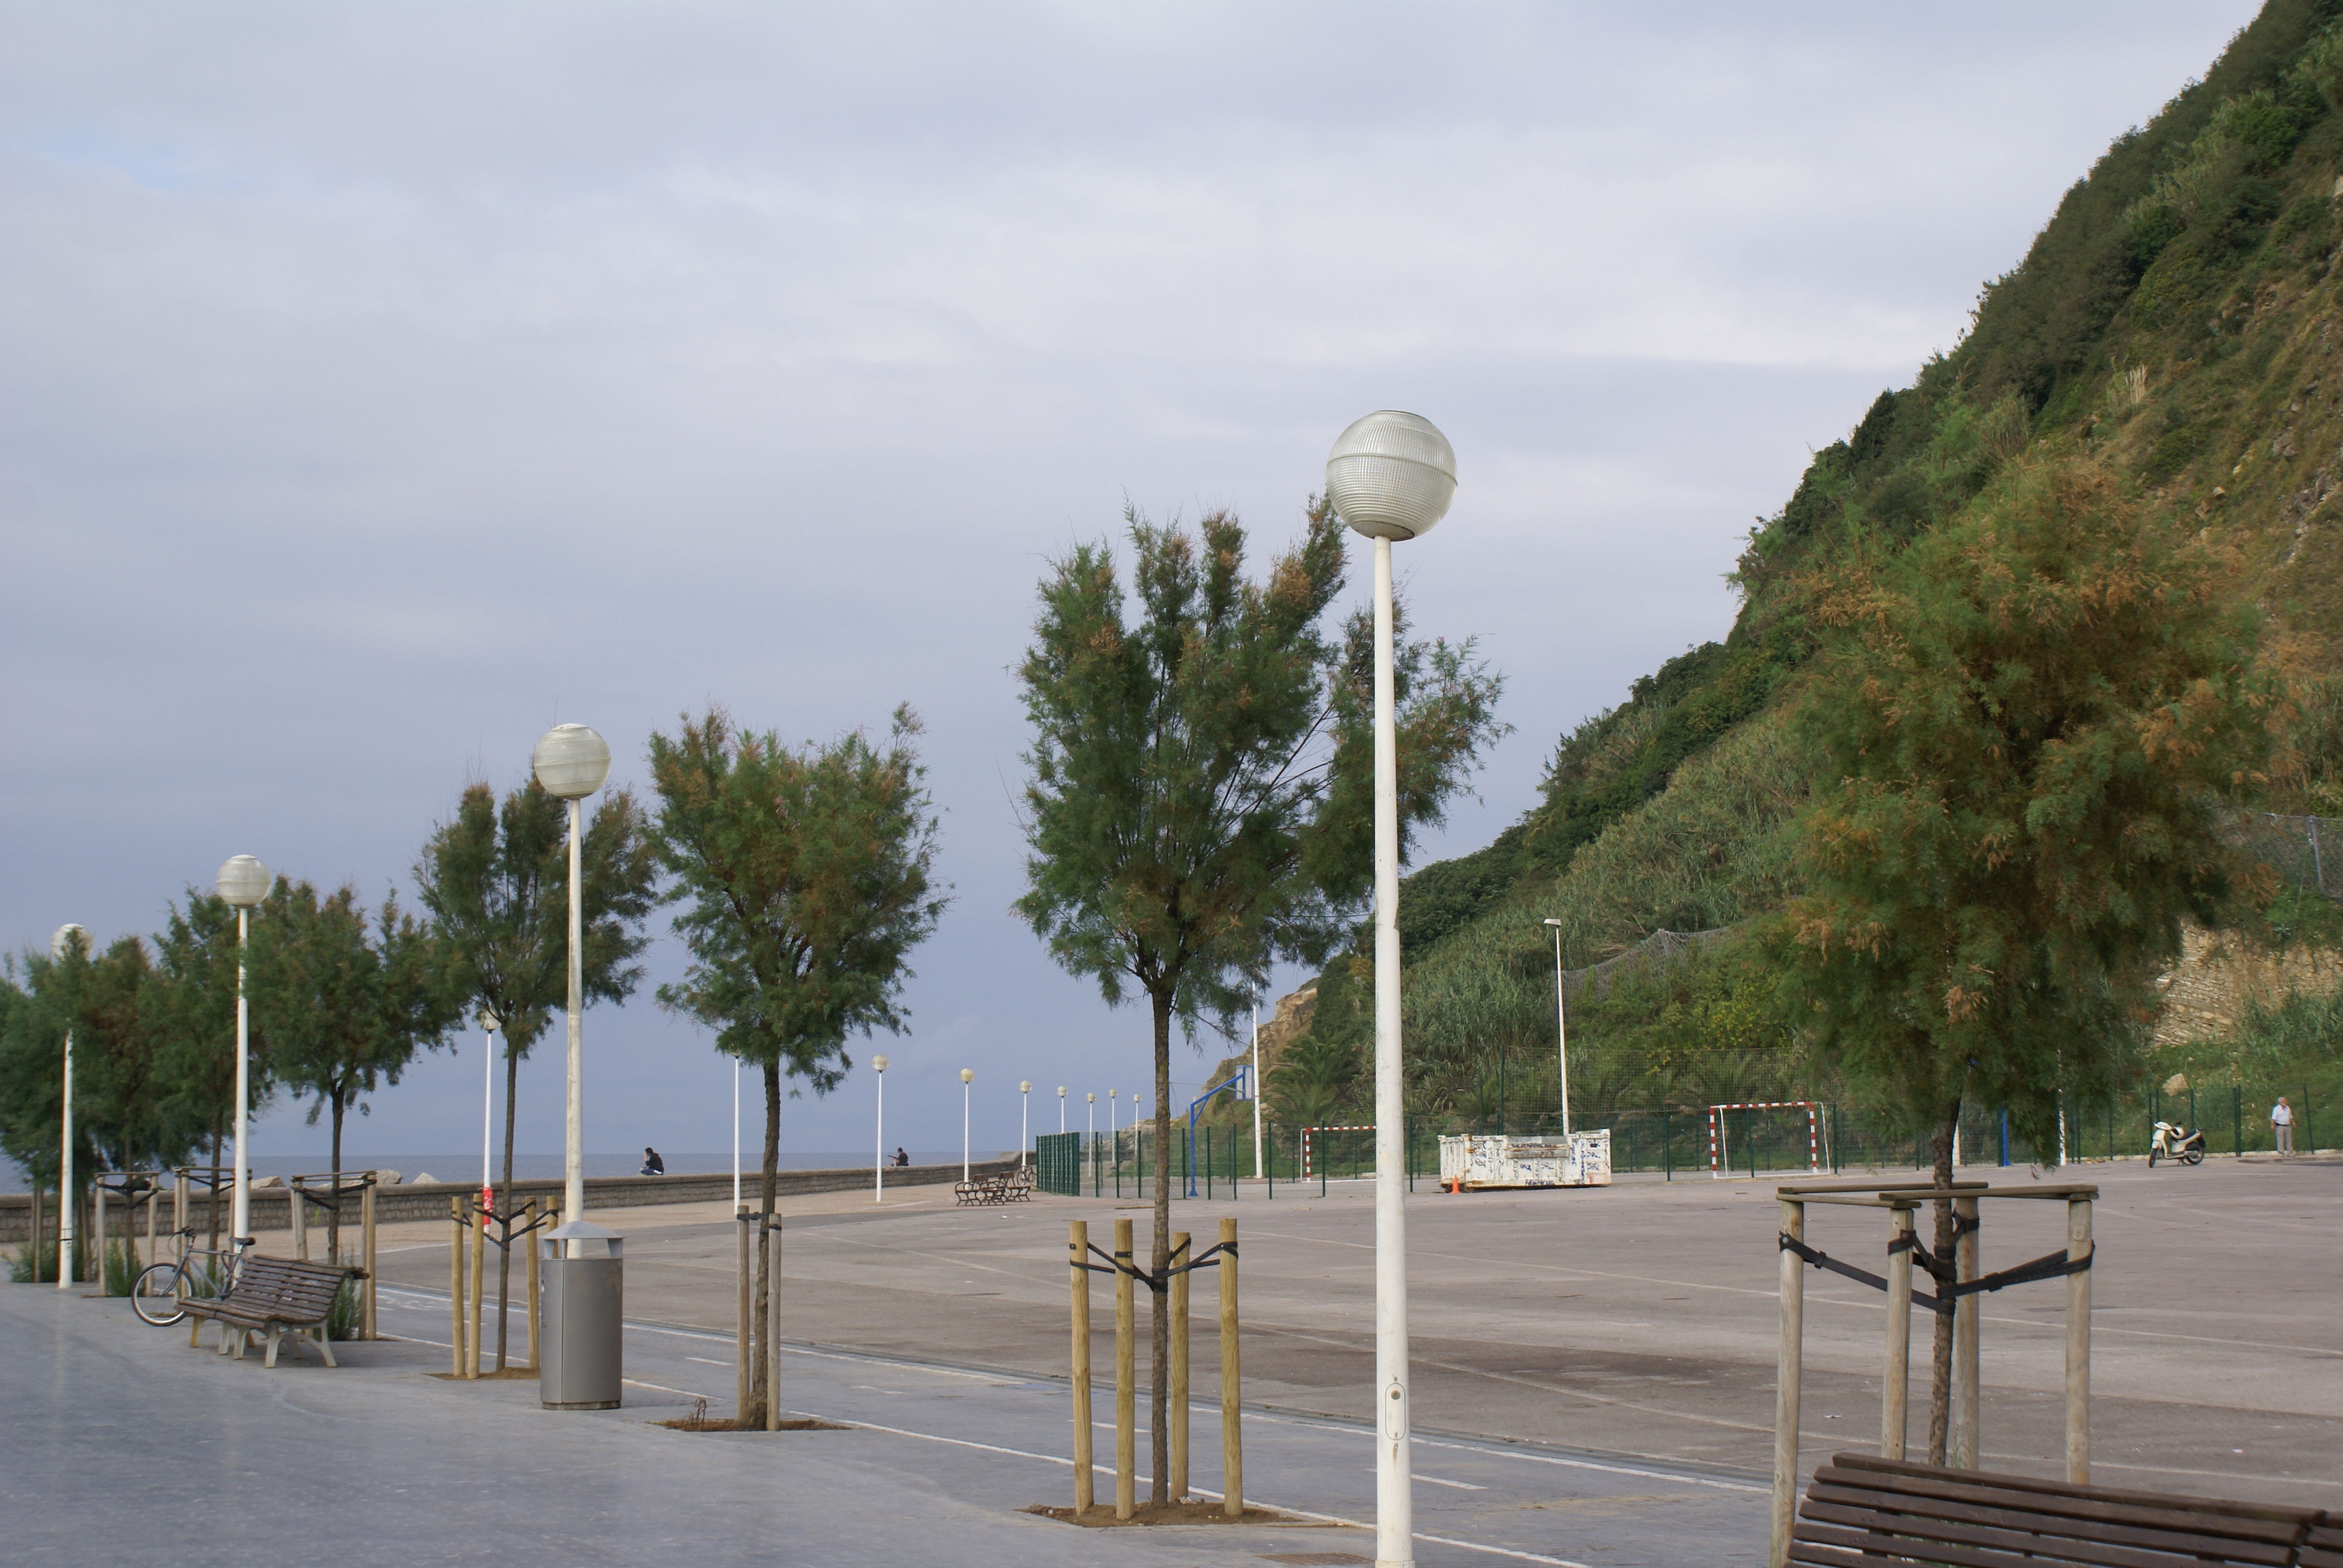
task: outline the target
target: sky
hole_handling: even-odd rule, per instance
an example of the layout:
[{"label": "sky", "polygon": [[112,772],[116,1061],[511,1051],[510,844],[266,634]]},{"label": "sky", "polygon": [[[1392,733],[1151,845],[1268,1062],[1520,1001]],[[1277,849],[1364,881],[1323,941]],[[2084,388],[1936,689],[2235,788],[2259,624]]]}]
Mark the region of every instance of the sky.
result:
[{"label": "sky", "polygon": [[[2230,0],[1964,5],[606,5],[0,6],[0,947],[40,947],[67,920],[106,940],[145,930],[236,852],[313,882],[409,894],[417,849],[471,780],[513,788],[550,725],[594,725],[639,794],[647,736],[718,702],[744,725],[820,739],[918,710],[953,902],[905,991],[910,1032],[857,1045],[843,1088],[784,1108],[785,1149],[860,1151],[873,1140],[870,1050],[889,1054],[887,1143],[957,1147],[963,1066],[979,1149],[1017,1142],[1020,1080],[1033,1081],[1032,1131],[1148,1081],[1147,1017],[1056,969],[1009,907],[1023,888],[1018,660],[1049,563],[1078,541],[1117,536],[1127,502],[1160,519],[1234,509],[1266,555],[1293,535],[1335,434],[1379,407],[1423,412],[1452,438],[1461,482],[1449,520],[1398,554],[1418,628],[1477,643],[1504,678],[1508,736],[1418,861],[1475,849],[1527,808],[1557,739],[1664,659],[1730,627],[1729,571],[1745,535],[1877,395],[1957,341],[1981,284],[2015,265],[2067,185],[2207,65],[2254,7]],[[588,1147],[721,1150],[730,1140],[729,1066],[649,993],[683,963],[661,914],[640,993],[586,1018]],[[475,1145],[483,1059],[477,1034],[421,1060],[348,1133],[356,1157]],[[521,1074],[521,1149],[559,1149],[558,1035]],[[258,1155],[320,1151],[326,1131],[281,1104],[256,1123]],[[1208,1054],[1175,1046],[1174,1078],[1200,1081]]]}]

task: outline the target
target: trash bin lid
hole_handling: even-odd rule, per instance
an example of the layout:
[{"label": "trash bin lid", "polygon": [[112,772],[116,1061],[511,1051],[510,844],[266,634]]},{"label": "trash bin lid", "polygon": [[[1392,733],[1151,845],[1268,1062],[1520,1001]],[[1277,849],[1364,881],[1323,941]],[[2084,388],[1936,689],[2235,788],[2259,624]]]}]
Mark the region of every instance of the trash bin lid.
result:
[{"label": "trash bin lid", "polygon": [[[620,1255],[622,1241],[619,1233],[585,1221],[581,1220],[563,1224],[544,1233],[544,1239],[548,1243],[575,1241],[590,1243],[600,1242],[602,1254],[614,1257]],[[580,1251],[591,1252],[591,1248],[580,1248]]]}]

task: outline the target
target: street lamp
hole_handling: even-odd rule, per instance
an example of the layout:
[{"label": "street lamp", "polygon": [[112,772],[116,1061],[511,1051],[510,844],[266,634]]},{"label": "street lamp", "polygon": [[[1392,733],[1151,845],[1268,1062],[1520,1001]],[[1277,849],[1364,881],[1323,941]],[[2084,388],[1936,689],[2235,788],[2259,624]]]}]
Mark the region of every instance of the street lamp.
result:
[{"label": "street lamp", "polygon": [[1057,1096],[1060,1101],[1060,1115],[1061,1126],[1059,1131],[1061,1135],[1066,1131],[1066,1099],[1068,1091],[1067,1086],[1061,1085],[1057,1088]]},{"label": "street lamp", "polygon": [[246,979],[249,910],[264,900],[273,881],[270,871],[258,859],[248,855],[236,855],[223,863],[215,880],[217,895],[237,910],[238,952],[236,1016],[236,1054],[233,1121],[234,1160],[231,1249],[248,1241],[250,1183],[248,1149],[249,1060],[247,1001]]},{"label": "street lamp", "polygon": [[483,1158],[482,1201],[484,1213],[494,1214],[492,1151],[494,1038],[500,1026],[499,1020],[493,1012],[484,1009],[478,1013],[476,1020],[484,1036]]},{"label": "street lamp", "polygon": [[883,1141],[883,1075],[889,1064],[889,1059],[884,1053],[873,1055],[874,1081],[876,1091],[876,1122],[874,1153],[874,1202],[883,1201],[883,1172],[885,1162]]},{"label": "street lamp", "polygon": [[1029,1132],[1029,1122],[1030,1093],[1032,1086],[1030,1081],[1021,1081],[1019,1086],[1021,1093],[1021,1121],[1020,1170],[1025,1167],[1025,1152]]},{"label": "street lamp", "polygon": [[972,1069],[960,1069],[960,1076],[963,1086],[963,1182],[970,1181],[970,1089],[974,1074]]},{"label": "street lamp", "polygon": [[1255,1179],[1260,1181],[1263,1176],[1263,1143],[1262,1099],[1263,1088],[1260,1058],[1260,1042],[1258,1019],[1258,999],[1256,995],[1252,1011],[1252,1069],[1250,1088],[1252,1100],[1252,1110]]},{"label": "street lamp", "polygon": [[[59,1217],[58,1289],[68,1289],[73,1282],[74,1204],[73,1035],[69,1021],[65,1034],[61,1096],[61,1157],[58,1192]],[[66,923],[54,932],[50,950],[53,960],[63,961],[77,950],[86,958],[95,947],[86,930],[76,923]],[[40,1238],[34,1236],[30,1251],[36,1260]],[[99,1278],[103,1279],[103,1238],[100,1241]]]},{"label": "street lamp", "polygon": [[1419,415],[1383,409],[1356,420],[1341,434],[1328,456],[1325,495],[1345,525],[1373,540],[1374,684],[1373,688],[1375,996],[1377,1568],[1405,1568],[1413,1563],[1404,1188],[1404,1111],[1402,1072],[1401,950],[1397,919],[1399,894],[1392,542],[1421,537],[1445,515],[1457,485],[1454,454],[1444,435]]},{"label": "street lamp", "polygon": [[1095,1135],[1095,1108],[1096,1095],[1094,1091],[1086,1091],[1086,1136],[1090,1142],[1094,1144]]},{"label": "street lamp", "polygon": [[1564,1144],[1568,1145],[1571,1133],[1567,1085],[1566,1013],[1564,1002],[1562,950],[1563,923],[1559,919],[1547,918],[1543,923],[1554,933],[1557,1009],[1557,1042],[1559,1069],[1560,1107]]},{"label": "street lamp", "polygon": [[[567,802],[568,916],[567,952],[567,1080],[565,1147],[564,1225],[575,1225],[583,1221],[582,1115],[582,799],[601,788],[610,769],[611,756],[605,739],[590,728],[574,723],[557,726],[539,739],[531,764],[538,781],[550,794]],[[573,1238],[564,1248],[568,1256],[580,1256],[579,1245]]]}]

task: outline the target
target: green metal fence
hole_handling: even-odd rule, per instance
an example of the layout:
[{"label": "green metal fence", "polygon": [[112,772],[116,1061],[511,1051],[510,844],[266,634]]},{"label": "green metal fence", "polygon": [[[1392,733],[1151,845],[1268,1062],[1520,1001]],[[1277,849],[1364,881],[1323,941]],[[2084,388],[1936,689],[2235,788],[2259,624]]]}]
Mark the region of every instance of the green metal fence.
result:
[{"label": "green metal fence", "polygon": [[[1262,1124],[1257,1166],[1253,1128],[1247,1119],[1236,1125],[1198,1126],[1192,1154],[1184,1122],[1163,1149],[1151,1123],[1107,1132],[1049,1134],[1038,1138],[1037,1183],[1045,1193],[1130,1201],[1152,1200],[1161,1182],[1176,1197],[1227,1199],[1312,1195],[1374,1175],[1375,1147],[1373,1129]],[[1927,1141],[1863,1109],[1824,1101],[1811,1118],[1798,1102],[1756,1107],[1615,1110],[1597,1116],[1573,1115],[1574,1128],[1610,1130],[1614,1171],[1678,1180],[1720,1175],[1769,1177],[1863,1170],[1926,1171],[1930,1164]],[[2274,1147],[2268,1111],[2280,1093],[2290,1100],[2298,1151],[2317,1150],[2323,1111],[2328,1138],[2343,1131],[2343,1117],[2314,1097],[2313,1087],[2221,1085],[2167,1096],[2161,1091],[2066,1107],[2065,1157],[2071,1163],[2144,1156],[2158,1118],[2202,1130],[2213,1155],[2268,1153]],[[2061,1154],[2055,1137],[2036,1147],[1996,1107],[1969,1107],[1959,1121],[1962,1164],[2056,1166]],[[1495,1121],[1426,1117],[1411,1121],[1405,1136],[1406,1174],[1412,1186],[1437,1182],[1441,1135],[1498,1132]],[[1502,1130],[1519,1140],[1558,1138],[1560,1118],[1511,1115]]]}]

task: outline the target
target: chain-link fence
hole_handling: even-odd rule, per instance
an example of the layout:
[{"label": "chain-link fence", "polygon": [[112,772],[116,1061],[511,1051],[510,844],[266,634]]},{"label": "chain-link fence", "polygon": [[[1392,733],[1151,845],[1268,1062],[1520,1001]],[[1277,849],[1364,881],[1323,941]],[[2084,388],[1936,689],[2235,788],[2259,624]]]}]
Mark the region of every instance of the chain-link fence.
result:
[{"label": "chain-link fence", "polygon": [[2343,819],[2263,813],[2241,813],[2233,820],[2246,849],[2277,870],[2288,886],[2343,900],[2343,864],[2331,873],[2326,868],[2325,860],[2343,848]]},{"label": "chain-link fence", "polygon": [[[1263,1121],[1257,1146],[1250,1123],[1175,1128],[1167,1151],[1151,1123],[1110,1132],[1049,1134],[1037,1139],[1037,1177],[1041,1191],[1066,1196],[1152,1201],[1159,1182],[1170,1182],[1173,1197],[1229,1199],[1322,1191],[1375,1175],[1375,1130],[1353,1124],[1299,1127]],[[1666,1180],[1930,1169],[1928,1140],[1879,1114],[1830,1101],[1620,1111],[1596,1123],[1574,1117],[1574,1129],[1609,1128],[1614,1173],[1648,1173]],[[2316,1085],[2216,1085],[2066,1105],[2060,1132],[2034,1142],[1996,1107],[1966,1107],[1959,1121],[1958,1159],[1963,1167],[2055,1165],[2144,1157],[2158,1120],[2204,1133],[2206,1150],[2214,1155],[2268,1154],[2278,1147],[2271,1112],[2285,1100],[2295,1152],[2309,1153],[2343,1132],[2343,1113],[2314,1092]],[[1431,1117],[1411,1121],[1404,1140],[1410,1183],[1436,1181],[1441,1135],[1503,1132],[1525,1141],[1558,1139],[1560,1119],[1512,1116],[1501,1127],[1493,1121]]]}]

